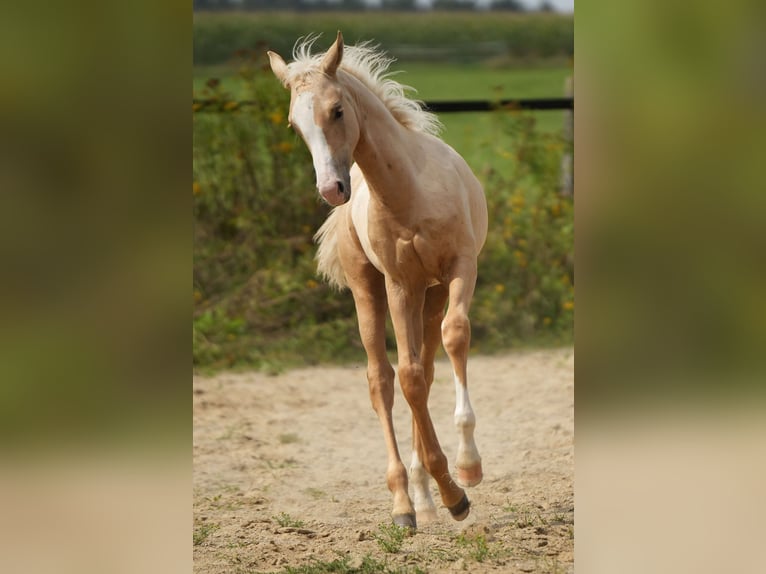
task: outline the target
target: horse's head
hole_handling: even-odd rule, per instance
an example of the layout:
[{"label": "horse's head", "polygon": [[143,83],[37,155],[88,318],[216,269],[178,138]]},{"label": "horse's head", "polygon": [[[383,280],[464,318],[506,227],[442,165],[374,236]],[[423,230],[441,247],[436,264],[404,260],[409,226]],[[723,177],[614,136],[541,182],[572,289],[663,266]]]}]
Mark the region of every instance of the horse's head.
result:
[{"label": "horse's head", "polygon": [[343,56],[343,39],[339,31],[336,41],[322,58],[318,67],[311,68],[302,74],[291,74],[285,61],[276,53],[268,52],[272,70],[277,77],[291,92],[289,123],[301,136],[307,145],[313,158],[318,192],[328,204],[335,206],[345,203],[350,199],[351,189],[349,172],[353,159],[353,152],[359,138],[359,126],[352,103],[337,77],[337,71]]}]

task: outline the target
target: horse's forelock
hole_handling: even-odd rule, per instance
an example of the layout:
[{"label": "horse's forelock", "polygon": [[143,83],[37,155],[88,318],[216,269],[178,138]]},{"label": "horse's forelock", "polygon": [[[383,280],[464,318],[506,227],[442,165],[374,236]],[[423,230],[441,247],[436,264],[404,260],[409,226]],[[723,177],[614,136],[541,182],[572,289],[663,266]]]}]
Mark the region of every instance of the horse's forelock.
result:
[{"label": "horse's forelock", "polygon": [[[406,92],[415,90],[392,79],[388,68],[396,60],[379,49],[378,45],[369,40],[353,46],[345,46],[343,58],[339,69],[353,76],[379,97],[396,119],[401,123],[411,129],[436,135],[441,131],[442,125],[437,116],[423,109],[422,102],[409,98]],[[319,37],[317,33],[298,39],[293,50],[294,61],[288,66],[288,77],[290,85],[296,87],[310,83],[312,74],[320,71],[320,64],[325,53],[311,54],[313,46]]]}]

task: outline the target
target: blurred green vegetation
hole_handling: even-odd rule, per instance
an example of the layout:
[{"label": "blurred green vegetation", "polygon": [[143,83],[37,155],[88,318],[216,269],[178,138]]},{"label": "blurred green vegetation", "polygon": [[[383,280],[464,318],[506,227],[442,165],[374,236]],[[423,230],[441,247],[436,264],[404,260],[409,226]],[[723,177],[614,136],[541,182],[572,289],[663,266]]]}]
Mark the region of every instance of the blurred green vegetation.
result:
[{"label": "blurred green vegetation", "polygon": [[[413,96],[423,100],[456,100],[463,99],[496,100],[507,98],[562,97],[565,79],[572,74],[572,66],[551,62],[527,69],[461,65],[440,62],[403,64],[396,62],[392,65],[397,81],[417,89]],[[495,122],[491,114],[481,113],[452,113],[441,115],[441,120],[445,127],[442,137],[451,145],[460,151],[470,163],[482,163],[485,152],[475,144],[491,139],[486,136],[494,130]],[[224,65],[195,67],[193,82],[194,97],[203,99],[207,81],[212,77],[220,81],[218,89],[238,99],[247,99],[249,84],[241,78],[239,60]],[[564,118],[564,111],[548,111],[536,114],[537,128],[545,132],[560,132]]]},{"label": "blurred green vegetation", "polygon": [[[687,404],[694,395],[706,397],[711,389],[737,399],[736,390],[766,390],[766,266],[763,261],[766,202],[763,161],[766,144],[766,76],[754,56],[763,39],[764,4],[732,1],[723,11],[715,2],[696,3],[693,9],[674,4],[660,11],[653,4],[633,0],[606,6],[591,18],[578,35],[578,82],[582,82],[578,108],[578,186],[589,191],[588,209],[578,216],[578,240],[585,257],[587,286],[578,298],[580,310],[589,320],[578,325],[578,412],[611,404],[609,400],[627,395]],[[606,25],[608,20],[632,23],[630,27]]]},{"label": "blurred green vegetation", "polygon": [[[315,273],[313,234],[330,211],[315,194],[312,162],[304,143],[285,126],[290,94],[273,78],[262,51],[240,52],[238,96],[258,101],[259,105],[223,113],[194,113],[193,189],[195,222],[194,237],[194,363],[197,368],[212,369],[242,366],[277,371],[290,365],[357,360],[363,357],[352,299],[348,292],[337,293],[319,281]],[[573,201],[558,194],[560,161],[567,147],[559,132],[539,131],[534,115],[516,112],[495,112],[490,118],[491,129],[463,134],[455,148],[465,154],[486,187],[490,217],[489,236],[480,260],[480,273],[472,313],[473,347],[485,353],[517,344],[571,343],[573,324]],[[222,83],[212,78],[196,95],[226,102],[231,98]],[[395,349],[389,329],[389,348]]]},{"label": "blurred green vegetation", "polygon": [[311,33],[320,33],[331,39],[339,29],[349,44],[372,39],[390,54],[402,61],[447,61],[454,64],[482,62],[495,65],[520,64],[523,68],[542,59],[560,58],[565,61],[574,54],[574,19],[572,15],[538,13],[528,14],[504,13],[388,12],[383,16],[364,13],[223,12],[219,13],[195,13],[193,25],[194,40],[193,55],[195,65],[213,65],[229,61],[239,49],[271,49],[289,57],[296,39]]}]

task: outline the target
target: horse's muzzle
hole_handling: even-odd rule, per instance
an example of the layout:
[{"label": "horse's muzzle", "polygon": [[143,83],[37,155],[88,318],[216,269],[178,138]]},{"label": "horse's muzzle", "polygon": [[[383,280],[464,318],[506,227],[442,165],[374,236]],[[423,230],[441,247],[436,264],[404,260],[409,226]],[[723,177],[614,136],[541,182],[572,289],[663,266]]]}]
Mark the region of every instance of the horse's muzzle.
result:
[{"label": "horse's muzzle", "polygon": [[336,206],[341,205],[349,201],[350,197],[350,185],[339,180],[338,180],[331,184],[319,187],[318,190],[321,196],[326,202],[332,206]]}]

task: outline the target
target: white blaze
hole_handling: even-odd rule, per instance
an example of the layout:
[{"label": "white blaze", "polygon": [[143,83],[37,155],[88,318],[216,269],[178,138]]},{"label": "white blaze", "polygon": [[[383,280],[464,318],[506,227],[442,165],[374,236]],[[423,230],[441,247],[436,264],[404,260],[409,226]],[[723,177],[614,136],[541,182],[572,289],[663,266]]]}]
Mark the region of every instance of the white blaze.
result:
[{"label": "white blaze", "polygon": [[293,105],[291,123],[297,127],[304,139],[311,153],[317,181],[317,187],[321,188],[323,184],[334,185],[338,179],[331,152],[323,131],[316,123],[314,119],[313,92],[302,92],[297,97]]}]

